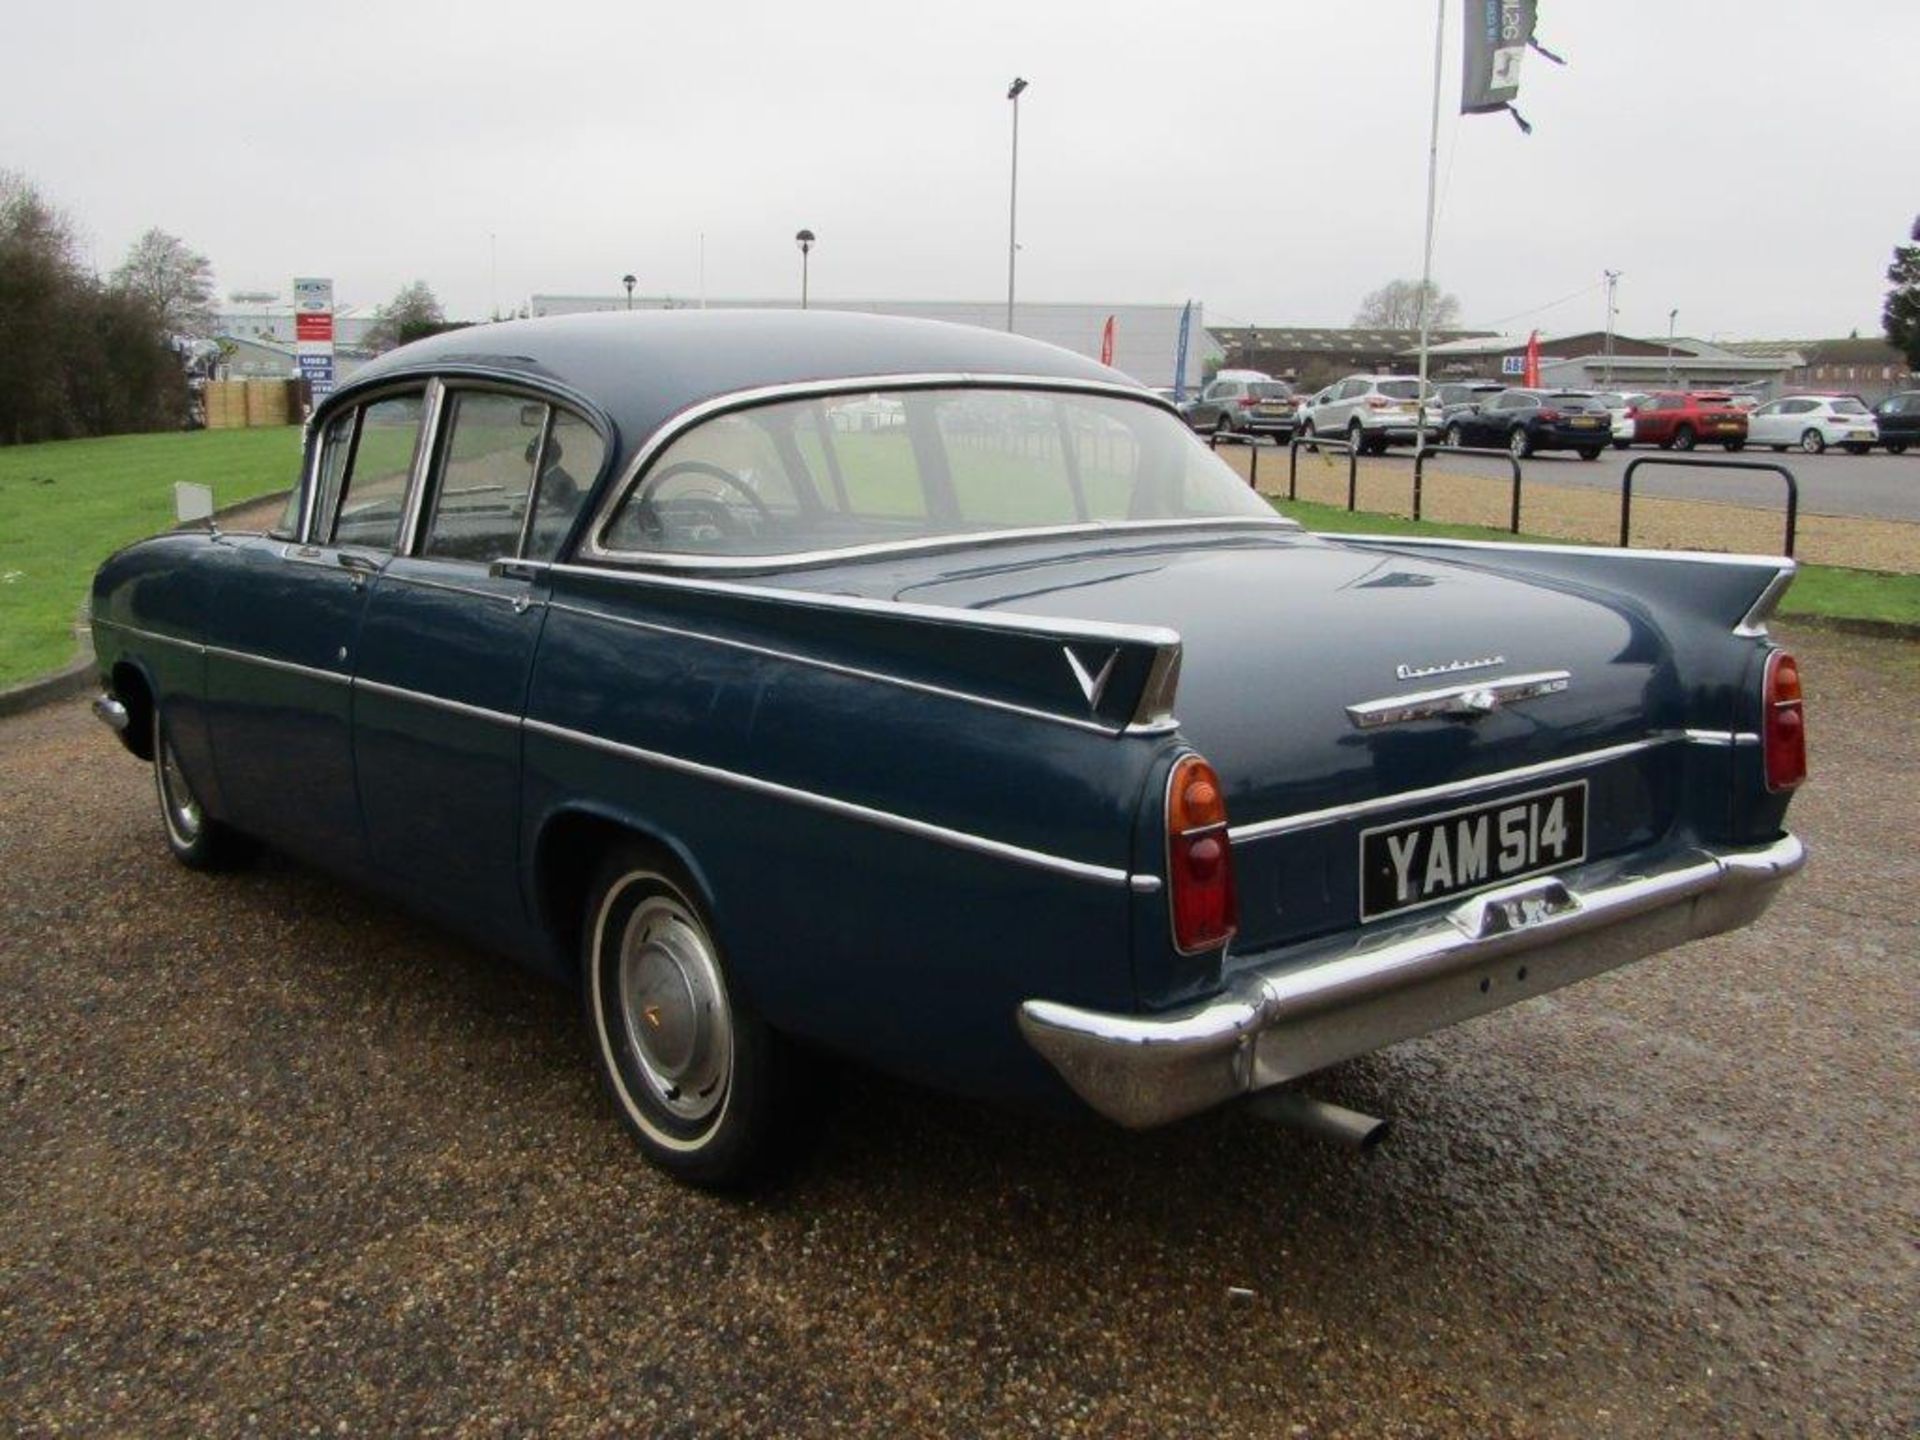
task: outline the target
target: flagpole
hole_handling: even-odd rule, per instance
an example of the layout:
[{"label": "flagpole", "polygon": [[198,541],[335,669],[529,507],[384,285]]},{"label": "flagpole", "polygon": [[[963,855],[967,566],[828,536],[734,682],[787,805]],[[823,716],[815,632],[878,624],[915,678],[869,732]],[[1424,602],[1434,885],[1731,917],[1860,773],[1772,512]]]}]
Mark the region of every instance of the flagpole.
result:
[{"label": "flagpole", "polygon": [[1436,0],[1436,18],[1434,76],[1431,111],[1424,252],[1419,303],[1420,327],[1419,356],[1419,394],[1417,398],[1416,455],[1426,446],[1427,389],[1431,324],[1431,284],[1437,186],[1437,153],[1443,61],[1444,18],[1446,0]]}]

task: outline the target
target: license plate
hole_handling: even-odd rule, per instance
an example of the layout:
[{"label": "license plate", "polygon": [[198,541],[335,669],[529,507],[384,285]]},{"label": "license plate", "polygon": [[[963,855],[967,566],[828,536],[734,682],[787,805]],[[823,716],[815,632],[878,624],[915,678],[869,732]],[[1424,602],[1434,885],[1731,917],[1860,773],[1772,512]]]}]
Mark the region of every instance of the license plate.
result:
[{"label": "license plate", "polygon": [[1365,830],[1360,837],[1360,917],[1363,922],[1484,889],[1584,860],[1587,846],[1587,782],[1583,780],[1488,803]]},{"label": "license plate", "polygon": [[1570,423],[1575,428],[1597,428],[1599,421],[1589,418],[1575,418]]},{"label": "license plate", "polygon": [[1718,429],[1722,431],[1734,431],[1740,428],[1737,422],[1726,422],[1718,425]]}]

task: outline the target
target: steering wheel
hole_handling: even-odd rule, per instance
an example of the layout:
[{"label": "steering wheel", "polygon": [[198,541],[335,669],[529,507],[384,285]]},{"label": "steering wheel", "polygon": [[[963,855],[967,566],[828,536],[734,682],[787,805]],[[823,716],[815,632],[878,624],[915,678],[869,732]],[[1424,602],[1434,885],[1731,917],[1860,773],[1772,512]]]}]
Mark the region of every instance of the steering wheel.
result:
[{"label": "steering wheel", "polygon": [[755,521],[772,521],[773,515],[754,489],[738,476],[717,465],[698,460],[685,460],[669,466],[647,479],[634,496],[635,503],[649,503],[651,492],[682,473],[698,474],[717,480],[744,498],[755,513]]}]

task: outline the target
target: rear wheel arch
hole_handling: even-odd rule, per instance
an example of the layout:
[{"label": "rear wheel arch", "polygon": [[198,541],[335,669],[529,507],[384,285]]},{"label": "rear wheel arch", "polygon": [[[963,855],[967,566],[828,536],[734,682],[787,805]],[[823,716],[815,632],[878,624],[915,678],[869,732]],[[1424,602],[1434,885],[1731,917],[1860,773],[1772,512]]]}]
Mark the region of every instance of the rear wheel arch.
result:
[{"label": "rear wheel arch", "polygon": [[656,829],[629,817],[589,808],[569,808],[554,812],[542,823],[533,849],[533,899],[539,924],[552,942],[554,960],[566,975],[578,979],[584,934],[585,908],[596,875],[605,857],[616,849],[637,847],[652,852],[664,871],[676,872],[691,888],[697,901],[718,921],[709,880],[684,847],[669,840]]}]

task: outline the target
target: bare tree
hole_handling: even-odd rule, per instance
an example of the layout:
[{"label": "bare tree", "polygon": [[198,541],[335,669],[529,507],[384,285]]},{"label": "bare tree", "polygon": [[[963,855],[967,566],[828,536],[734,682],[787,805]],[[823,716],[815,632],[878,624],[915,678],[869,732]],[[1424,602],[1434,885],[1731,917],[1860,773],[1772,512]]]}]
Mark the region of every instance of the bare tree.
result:
[{"label": "bare tree", "polygon": [[[1413,331],[1420,329],[1423,292],[1421,281],[1396,279],[1365,296],[1353,319],[1354,327]],[[1430,329],[1450,329],[1458,323],[1460,307],[1456,297],[1442,292],[1436,284],[1427,282],[1423,295],[1431,309],[1427,321]]]},{"label": "bare tree", "polygon": [[366,343],[377,351],[384,351],[450,328],[439,302],[425,280],[416,280],[398,290],[393,300],[379,309],[375,323],[367,334]]},{"label": "bare tree", "polygon": [[209,338],[214,328],[212,269],[206,257],[188,248],[179,238],[157,228],[150,228],[135,242],[111,277],[112,288],[149,304],[169,334],[199,339]]}]

